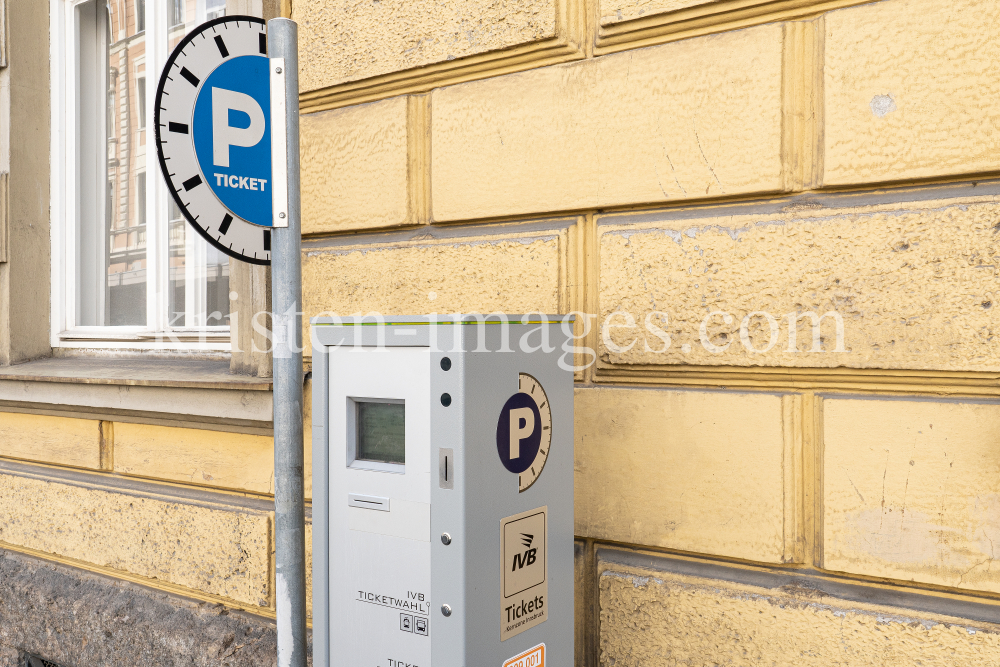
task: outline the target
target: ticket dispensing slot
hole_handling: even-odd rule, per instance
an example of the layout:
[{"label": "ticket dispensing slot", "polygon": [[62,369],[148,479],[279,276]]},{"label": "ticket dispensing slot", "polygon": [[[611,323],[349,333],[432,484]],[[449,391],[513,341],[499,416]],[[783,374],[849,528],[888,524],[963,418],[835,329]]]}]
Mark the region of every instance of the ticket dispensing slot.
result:
[{"label": "ticket dispensing slot", "polygon": [[351,507],[357,507],[365,509],[389,512],[390,510],[389,498],[385,497],[373,496],[352,493],[348,495],[348,505]]}]

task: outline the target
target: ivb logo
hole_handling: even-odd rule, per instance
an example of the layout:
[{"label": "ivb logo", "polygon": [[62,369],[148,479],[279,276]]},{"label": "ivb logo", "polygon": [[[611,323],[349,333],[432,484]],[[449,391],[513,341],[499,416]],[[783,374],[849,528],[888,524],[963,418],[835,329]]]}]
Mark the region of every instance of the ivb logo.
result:
[{"label": "ivb logo", "polygon": [[501,610],[501,641],[545,621],[548,617],[546,548],[547,538],[547,506],[505,518],[501,522],[502,593]]},{"label": "ivb logo", "polygon": [[522,553],[515,553],[511,571],[515,571],[524,567],[532,565],[537,561],[537,553],[538,549],[531,546],[534,539],[533,535],[525,533],[521,533],[522,541],[523,545],[528,548]]}]

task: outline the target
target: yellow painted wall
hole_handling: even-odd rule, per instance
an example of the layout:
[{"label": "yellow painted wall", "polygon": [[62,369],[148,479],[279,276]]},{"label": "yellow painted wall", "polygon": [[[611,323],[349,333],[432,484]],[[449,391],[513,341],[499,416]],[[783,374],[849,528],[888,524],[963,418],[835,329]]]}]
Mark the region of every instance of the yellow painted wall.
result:
[{"label": "yellow painted wall", "polygon": [[575,451],[576,532],[578,536],[779,563],[791,558],[792,545],[785,545],[784,467],[794,465],[790,458],[795,444],[784,422],[783,396],[770,394],[703,392],[654,389],[582,388],[576,390]]},{"label": "yellow painted wall", "polygon": [[[534,0],[353,3],[342,0],[295,0],[290,9],[302,28],[303,284],[305,314],[581,311],[597,316],[584,342],[597,352],[598,363],[577,375],[575,430],[577,566],[578,665],[726,664],[907,665],[993,664],[999,654],[997,627],[962,617],[920,611],[918,602],[871,605],[811,593],[801,585],[779,590],[698,574],[671,574],[600,561],[600,548],[683,555],[695,564],[737,563],[788,576],[819,576],[865,588],[1000,604],[1000,580],[992,569],[1000,527],[997,390],[998,210],[997,6],[990,0],[775,1],[627,0]],[[35,476],[0,476],[0,503],[20,517],[0,529],[0,543],[267,614],[273,608],[268,514],[125,493],[118,487],[57,481],[39,465]],[[213,425],[185,427],[1,412],[0,457],[93,471],[95,476],[266,498],[271,490],[271,438]],[[843,319],[842,349],[834,317],[822,321],[818,350],[802,313],[834,311]],[[796,343],[789,349],[788,313],[798,322]],[[780,325],[773,345],[763,312]]]},{"label": "yellow painted wall", "polygon": [[877,665],[881,667],[994,665],[1000,657],[1000,626],[941,615],[837,599],[810,588],[772,587],[724,582],[714,578],[668,573],[602,562],[600,579],[601,625],[600,653],[602,664],[641,667],[648,665],[787,665],[825,667],[832,665]]},{"label": "yellow painted wall", "polygon": [[701,198],[781,190],[781,141],[782,29],[772,24],[750,30],[698,39],[435,90],[431,96],[431,191],[433,220],[444,221]]},{"label": "yellow painted wall", "polygon": [[825,474],[824,563],[826,569],[975,590],[1000,592],[1000,573],[993,571],[996,543],[1000,541],[1000,450],[997,439],[1000,428],[1000,405],[961,401],[935,402],[830,397],[823,401]]},{"label": "yellow painted wall", "polygon": [[68,559],[228,599],[244,605],[269,606],[270,590],[270,544],[271,520],[267,512],[240,510],[144,494],[129,493],[95,483],[74,483],[41,477],[0,474],[0,544]]},{"label": "yellow painted wall", "polygon": [[[1000,352],[990,341],[996,330],[997,271],[993,262],[1000,252],[995,226],[999,209],[994,195],[868,205],[806,206],[756,213],[749,207],[716,213],[710,209],[651,223],[619,222],[625,215],[599,218],[600,286],[598,296],[602,320],[617,310],[633,314],[636,328],[613,328],[608,334],[616,349],[601,342],[602,362],[613,364],[828,367],[966,371],[1000,371]],[[814,351],[811,320],[800,315],[810,311],[820,317],[834,310],[844,323],[839,352],[836,321],[833,316],[822,319],[820,353]],[[661,327],[671,335],[671,347],[661,353],[662,342],[644,326],[647,314],[665,311],[670,319]],[[745,343],[739,335],[744,317],[764,310],[776,320],[777,334],[772,343],[771,327],[762,314],[749,321]],[[721,311],[709,320],[706,332],[713,347],[701,345],[700,326],[710,311]],[[796,318],[795,345],[789,341],[789,313]]]},{"label": "yellow painted wall", "polygon": [[101,421],[93,420],[4,412],[0,412],[0,456],[54,463],[69,466],[99,469],[101,460]]}]

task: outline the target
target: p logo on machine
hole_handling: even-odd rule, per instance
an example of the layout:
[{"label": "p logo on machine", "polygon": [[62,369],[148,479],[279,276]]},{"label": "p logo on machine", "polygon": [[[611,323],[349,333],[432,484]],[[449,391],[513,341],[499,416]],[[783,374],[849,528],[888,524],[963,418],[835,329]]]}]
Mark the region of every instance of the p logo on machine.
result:
[{"label": "p logo on machine", "polygon": [[173,199],[192,226],[213,246],[232,257],[256,264],[270,264],[272,213],[270,70],[267,55],[266,25],[262,19],[245,16],[229,16],[206,22],[184,38],[170,54],[157,88],[154,119],[155,139],[161,170]]},{"label": "p logo on machine", "polygon": [[519,491],[523,492],[533,485],[540,475],[547,461],[551,439],[551,411],[546,394],[540,383],[530,375],[522,373],[519,377],[519,391],[509,398],[501,411],[497,426],[496,437],[498,453],[501,462],[508,471],[518,475]]}]

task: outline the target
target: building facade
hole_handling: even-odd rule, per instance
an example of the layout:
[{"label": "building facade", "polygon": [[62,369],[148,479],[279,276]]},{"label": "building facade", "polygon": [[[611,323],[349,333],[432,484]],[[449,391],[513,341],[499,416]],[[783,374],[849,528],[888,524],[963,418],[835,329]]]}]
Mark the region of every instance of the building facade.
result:
[{"label": "building facade", "polygon": [[[267,348],[268,272],[218,254],[188,229],[168,197],[148,142],[155,83],[171,47],[203,20],[228,13],[292,17],[300,28],[304,321],[320,314],[502,312],[577,313],[575,440],[577,665],[992,665],[1000,661],[1000,572],[993,574],[994,543],[1000,540],[1000,354],[995,343],[1000,267],[1000,5],[983,0],[289,0],[0,0],[0,667],[30,664],[258,665],[275,663],[271,394]],[[311,497],[307,383],[306,494]]]}]

